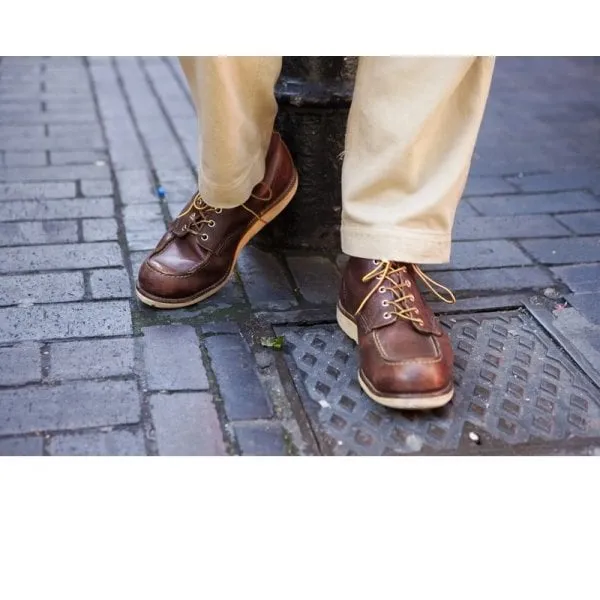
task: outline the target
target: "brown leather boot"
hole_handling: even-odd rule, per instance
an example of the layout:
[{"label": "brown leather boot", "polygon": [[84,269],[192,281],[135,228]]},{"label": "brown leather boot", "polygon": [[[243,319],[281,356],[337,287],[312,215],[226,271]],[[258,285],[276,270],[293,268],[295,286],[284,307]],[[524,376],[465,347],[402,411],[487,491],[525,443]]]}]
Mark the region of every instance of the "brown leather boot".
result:
[{"label": "brown leather boot", "polygon": [[232,273],[239,254],[246,244],[287,206],[297,189],[298,177],[290,153],[279,135],[274,132],[266,158],[266,170],[264,178],[254,189],[250,198],[242,206],[231,209],[215,209],[204,203],[198,194],[193,197],[140,268],[136,290],[138,298],[144,303],[157,308],[179,308],[195,304],[214,294],[224,286]]},{"label": "brown leather boot", "polygon": [[[350,258],[343,276],[337,312],[337,320],[342,330],[359,345],[359,383],[366,394],[375,401],[388,407],[404,409],[428,409],[441,406],[450,401],[453,395],[453,352],[449,338],[422,297],[415,278],[420,279],[441,299],[449,303],[455,302],[452,292],[429,278],[417,266],[396,262]],[[433,288],[432,284],[440,287],[449,294],[450,300],[442,296]]]}]

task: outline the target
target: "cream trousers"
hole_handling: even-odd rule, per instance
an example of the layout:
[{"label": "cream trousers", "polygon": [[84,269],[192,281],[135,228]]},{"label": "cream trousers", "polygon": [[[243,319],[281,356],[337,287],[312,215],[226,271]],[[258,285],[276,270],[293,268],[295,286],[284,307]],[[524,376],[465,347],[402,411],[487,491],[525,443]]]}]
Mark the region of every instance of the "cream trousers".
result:
[{"label": "cream trousers", "polygon": [[[347,127],[342,178],[342,202],[341,243],[343,252],[351,256],[426,264],[447,262],[450,258],[451,236],[455,213],[465,185],[490,88],[495,58],[488,57],[361,57]],[[232,208],[245,202],[264,173],[264,162],[277,110],[274,87],[281,70],[281,57],[181,57],[180,61],[189,83],[197,110],[199,129],[199,189],[205,201],[214,207]]]}]

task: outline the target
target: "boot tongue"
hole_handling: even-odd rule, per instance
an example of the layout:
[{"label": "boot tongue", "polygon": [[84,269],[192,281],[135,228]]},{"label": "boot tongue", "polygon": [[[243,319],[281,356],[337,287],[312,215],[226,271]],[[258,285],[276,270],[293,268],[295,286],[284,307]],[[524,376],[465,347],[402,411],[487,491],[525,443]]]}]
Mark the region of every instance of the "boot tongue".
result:
[{"label": "boot tongue", "polygon": [[[420,333],[440,336],[442,332],[437,320],[422,298],[412,265],[398,262],[394,262],[391,269],[392,273],[383,281],[374,280],[373,285],[377,284],[378,289],[373,295],[365,308],[372,329],[379,329],[402,321]],[[406,309],[415,308],[419,309],[407,314],[417,320],[404,318],[394,313],[395,309],[391,303],[388,307],[382,306],[382,302],[386,301],[390,303],[402,296],[412,297],[395,304]],[[389,288],[393,285],[390,279],[394,281],[398,286],[395,293],[390,290],[380,293],[378,288],[383,287]],[[410,283],[410,287],[406,286],[398,287],[403,283]],[[405,271],[397,270],[404,267]]]},{"label": "boot tongue", "polygon": [[[181,239],[191,235],[194,236],[196,245],[205,250],[213,251],[219,240],[214,239],[214,236],[209,236],[206,222],[198,227],[197,222],[203,219],[204,215],[200,210],[193,208],[189,213],[181,215],[170,225],[169,232],[175,237]],[[189,233],[192,229],[194,233]]]},{"label": "boot tongue", "polygon": [[191,212],[182,216],[177,217],[169,227],[169,231],[179,238],[183,237],[189,233],[189,228],[197,215],[193,209]]}]

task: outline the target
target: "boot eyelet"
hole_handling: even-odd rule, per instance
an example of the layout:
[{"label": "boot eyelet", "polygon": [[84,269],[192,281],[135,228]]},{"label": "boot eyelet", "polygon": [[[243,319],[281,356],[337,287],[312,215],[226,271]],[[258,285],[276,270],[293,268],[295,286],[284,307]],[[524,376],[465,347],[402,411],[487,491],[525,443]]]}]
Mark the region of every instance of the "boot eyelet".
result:
[{"label": "boot eyelet", "polygon": [[209,237],[206,233],[204,233],[200,236],[201,238],[201,240],[206,241],[210,238]]},{"label": "boot eyelet", "polygon": [[216,224],[214,220],[211,220],[207,223],[209,227],[214,228]]},{"label": "boot eyelet", "polygon": [[409,300],[414,302],[415,300],[415,299],[414,295],[411,294],[408,298]]},{"label": "boot eyelet", "polygon": [[381,304],[381,305],[385,307],[389,306],[389,302],[387,300],[383,300]]},{"label": "boot eyelet", "polygon": [[409,281],[406,282],[406,287],[409,288],[413,287],[412,286],[412,283]]},{"label": "boot eyelet", "polygon": [[383,287],[380,287],[378,291],[382,294],[385,293],[386,289],[386,288],[382,286]]},{"label": "boot eyelet", "polygon": [[196,213],[194,212],[195,213],[191,213],[190,217],[191,219],[195,219],[196,217]]},{"label": "boot eyelet", "polygon": [[392,315],[388,312],[386,312],[383,314],[383,318],[386,319],[390,319]]},{"label": "boot eyelet", "polygon": [[372,260],[372,263],[375,265],[379,265],[380,263],[380,261],[378,260]]},{"label": "boot eyelet", "polygon": [[216,214],[221,214],[223,210],[222,208],[219,208],[215,209]]}]

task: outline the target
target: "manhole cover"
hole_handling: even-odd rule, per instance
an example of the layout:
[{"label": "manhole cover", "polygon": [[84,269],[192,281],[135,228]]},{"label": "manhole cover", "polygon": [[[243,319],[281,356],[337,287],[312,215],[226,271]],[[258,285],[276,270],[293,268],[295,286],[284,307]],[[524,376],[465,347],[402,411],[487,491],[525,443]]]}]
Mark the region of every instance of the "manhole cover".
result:
[{"label": "manhole cover", "polygon": [[600,437],[600,393],[573,361],[526,311],[517,311],[445,316],[441,323],[449,330],[455,351],[455,371],[456,393],[452,402],[443,408],[425,412],[405,412],[389,410],[374,403],[362,393],[357,381],[357,358],[354,344],[334,325],[278,328],[278,334],[285,334],[287,359],[298,390],[321,444],[328,453],[346,455],[387,455],[457,451],[464,444],[478,443],[480,434],[486,445],[496,447]]}]

